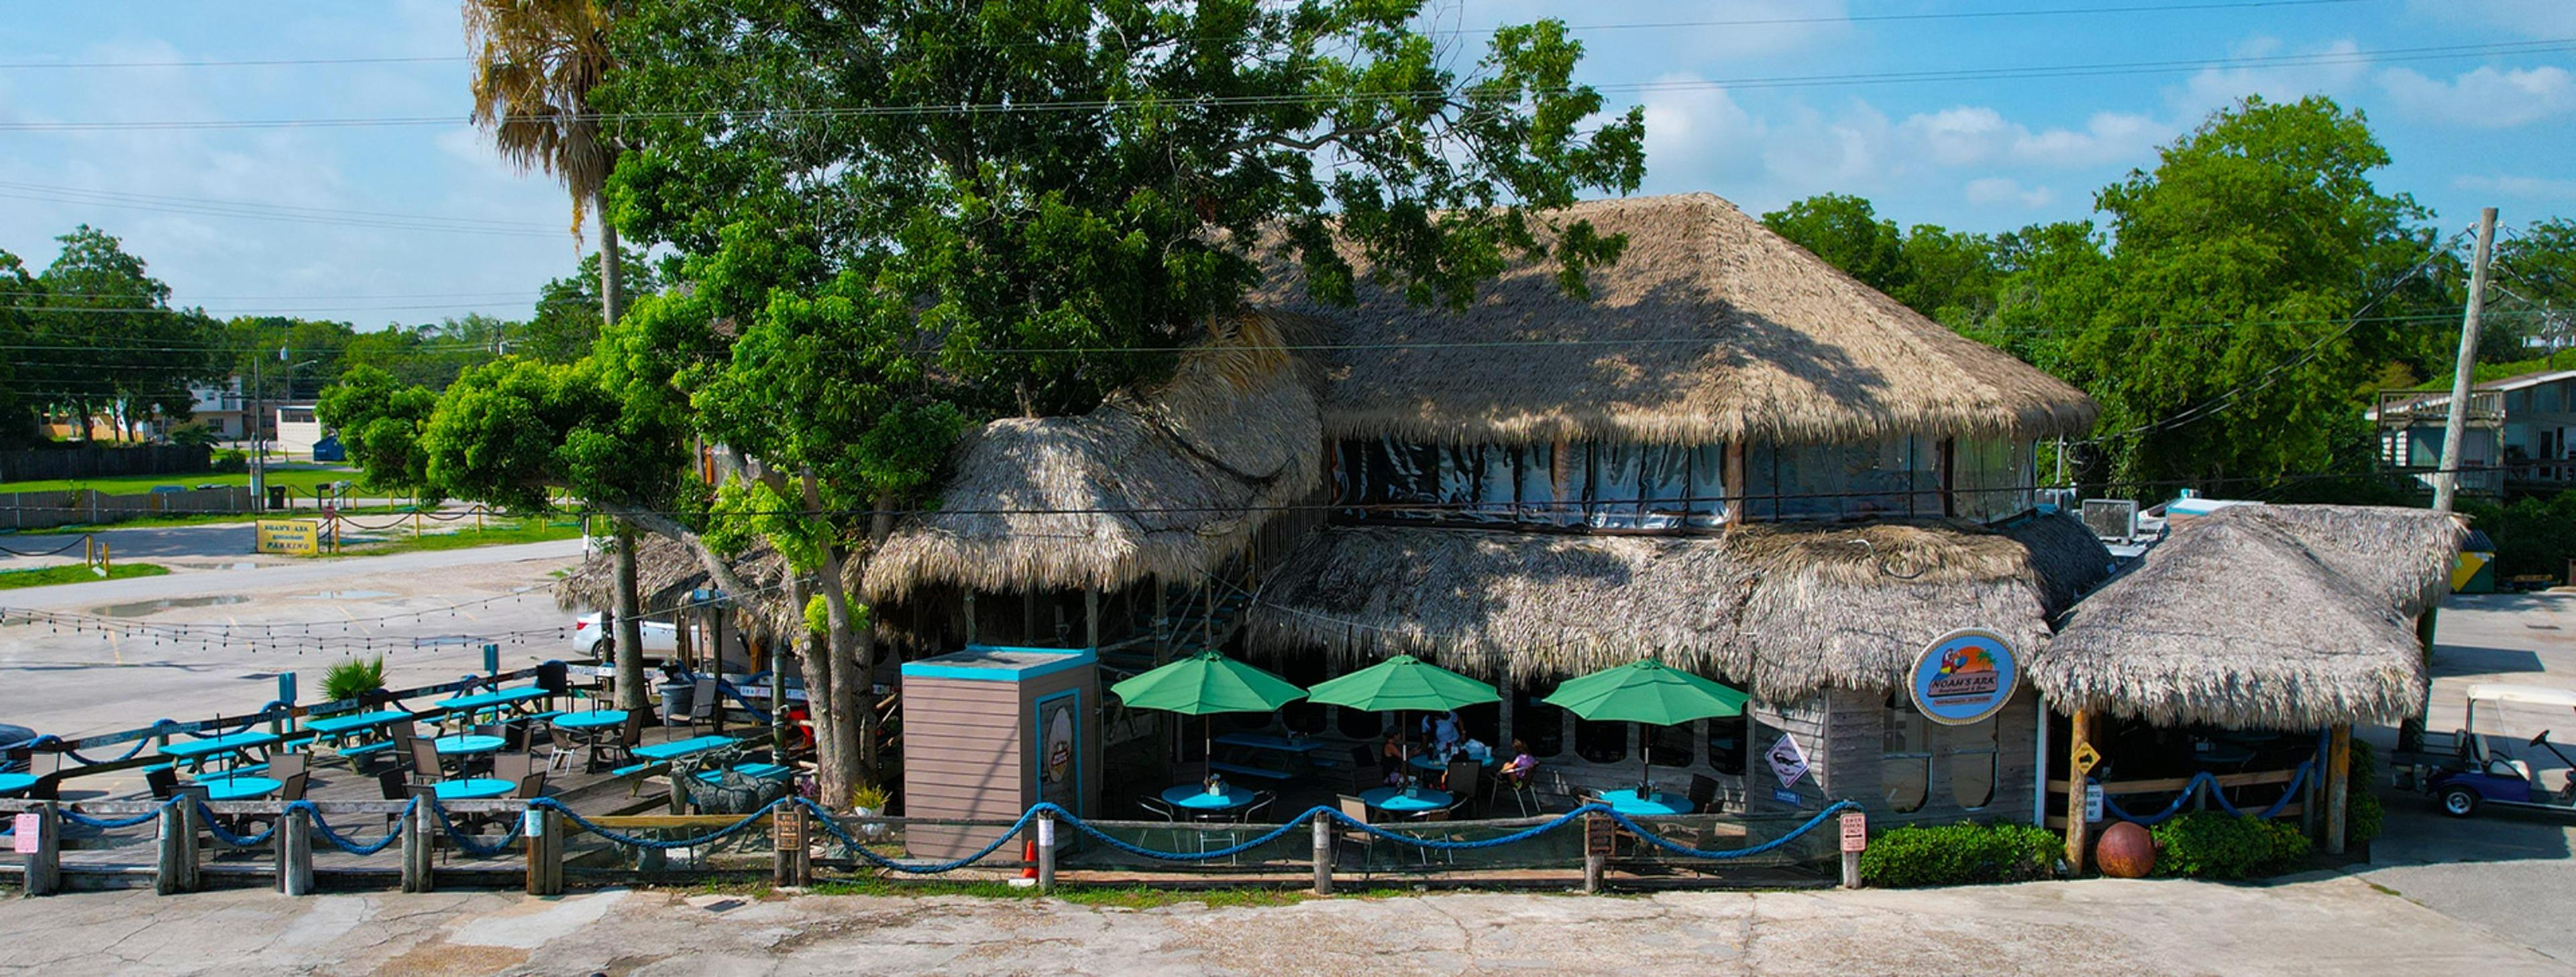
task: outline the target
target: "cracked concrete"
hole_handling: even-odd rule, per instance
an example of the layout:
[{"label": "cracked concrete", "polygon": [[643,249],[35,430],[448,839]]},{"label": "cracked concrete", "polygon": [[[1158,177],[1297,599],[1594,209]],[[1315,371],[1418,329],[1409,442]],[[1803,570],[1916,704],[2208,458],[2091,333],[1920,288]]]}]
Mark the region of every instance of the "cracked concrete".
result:
[{"label": "cracked concrete", "polygon": [[1476,893],[1308,901],[1286,906],[1211,908],[1195,902],[1148,909],[1086,907],[1053,900],[824,896],[760,899],[714,913],[673,892],[608,890],[543,900],[508,894],[330,894],[294,900],[256,889],[162,898],[143,892],[82,893],[14,902],[0,912],[0,974],[255,975],[259,974],[752,975],[837,973],[1368,974],[1675,972],[1698,974],[2399,974],[2476,971],[2483,977],[2570,972],[2549,958],[2343,875],[2317,875],[2269,885],[2105,880],[1915,891],[1667,893],[1638,898]]}]

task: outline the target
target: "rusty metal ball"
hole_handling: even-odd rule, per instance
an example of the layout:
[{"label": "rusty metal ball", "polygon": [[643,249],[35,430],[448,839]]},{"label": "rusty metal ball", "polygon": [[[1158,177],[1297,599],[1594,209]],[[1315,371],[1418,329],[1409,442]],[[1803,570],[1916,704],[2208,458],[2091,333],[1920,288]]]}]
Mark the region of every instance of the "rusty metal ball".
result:
[{"label": "rusty metal ball", "polygon": [[2150,874],[2155,866],[2157,851],[2152,837],[2146,829],[2134,823],[2123,821],[2114,823],[2104,830],[2096,846],[2096,860],[2103,875],[2118,878],[2141,878]]}]

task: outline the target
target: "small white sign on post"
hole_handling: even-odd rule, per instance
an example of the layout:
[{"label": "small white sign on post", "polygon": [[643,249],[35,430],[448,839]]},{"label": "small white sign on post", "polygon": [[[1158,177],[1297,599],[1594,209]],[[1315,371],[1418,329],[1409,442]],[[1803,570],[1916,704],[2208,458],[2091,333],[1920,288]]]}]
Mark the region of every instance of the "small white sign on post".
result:
[{"label": "small white sign on post", "polygon": [[1865,850],[1867,843],[1866,814],[1859,812],[1850,812],[1842,815],[1840,821],[1840,850],[1845,853],[1858,853]]},{"label": "small white sign on post", "polygon": [[2104,817],[2104,793],[2101,783],[2088,783],[2086,787],[2085,802],[2085,817],[2088,823],[2102,821]]},{"label": "small white sign on post", "polygon": [[1808,773],[1810,765],[1802,750],[1791,735],[1784,732],[1777,742],[1766,753],[1766,760],[1784,788],[1793,786]]},{"label": "small white sign on post", "polygon": [[524,832],[527,836],[532,838],[544,836],[544,819],[540,810],[531,808],[523,813]]},{"label": "small white sign on post", "polygon": [[1053,847],[1055,843],[1055,826],[1053,818],[1039,818],[1037,822],[1037,843],[1042,847]]},{"label": "small white sign on post", "polygon": [[19,813],[13,817],[13,849],[16,854],[36,854],[39,849],[41,826],[41,815],[34,813]]}]

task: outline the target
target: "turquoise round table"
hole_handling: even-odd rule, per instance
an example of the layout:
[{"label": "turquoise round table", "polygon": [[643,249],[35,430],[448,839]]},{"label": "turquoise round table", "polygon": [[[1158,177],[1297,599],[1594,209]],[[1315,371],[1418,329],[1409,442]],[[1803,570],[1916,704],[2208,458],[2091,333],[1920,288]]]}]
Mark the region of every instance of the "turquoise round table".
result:
[{"label": "turquoise round table", "polygon": [[207,800],[212,801],[234,801],[261,798],[277,792],[283,786],[281,780],[263,776],[243,775],[200,778],[195,782],[207,788]]},{"label": "turquoise round table", "polygon": [[499,752],[506,744],[504,738],[497,736],[470,734],[454,734],[434,739],[436,752],[443,756],[469,755]]},{"label": "turquoise round table", "polygon": [[441,799],[476,799],[501,797],[513,791],[517,785],[509,780],[493,778],[471,778],[458,780],[441,781],[434,785],[434,795]]},{"label": "turquoise round table", "polygon": [[1247,806],[1255,800],[1255,792],[1231,784],[1225,785],[1223,794],[1209,794],[1202,784],[1183,784],[1168,788],[1159,795],[1165,802],[1177,808],[1201,811],[1225,811]]},{"label": "turquoise round table", "polygon": [[1634,789],[1603,792],[1601,796],[1603,802],[1620,814],[1630,816],[1666,816],[1692,813],[1694,806],[1686,796],[1658,792],[1647,798],[1640,798]]},{"label": "turquoise round table", "polygon": [[[1446,773],[1449,764],[1429,754],[1419,754],[1411,758],[1408,763],[1417,769],[1431,773]],[[1495,759],[1489,756],[1478,762],[1483,766],[1489,768],[1495,765]],[[1463,754],[1453,755],[1452,760],[1461,759],[1474,759]]]},{"label": "turquoise round table", "polygon": [[0,794],[7,794],[22,791],[34,786],[39,778],[35,774],[25,773],[0,773]]},{"label": "turquoise round table", "polygon": [[1394,813],[1415,813],[1448,807],[1455,801],[1452,795],[1444,791],[1416,787],[1412,788],[1379,787],[1362,792],[1359,797],[1370,807]]},{"label": "turquoise round table", "polygon": [[549,721],[556,727],[571,730],[589,730],[615,727],[623,724],[628,716],[627,711],[619,708],[562,713]]}]

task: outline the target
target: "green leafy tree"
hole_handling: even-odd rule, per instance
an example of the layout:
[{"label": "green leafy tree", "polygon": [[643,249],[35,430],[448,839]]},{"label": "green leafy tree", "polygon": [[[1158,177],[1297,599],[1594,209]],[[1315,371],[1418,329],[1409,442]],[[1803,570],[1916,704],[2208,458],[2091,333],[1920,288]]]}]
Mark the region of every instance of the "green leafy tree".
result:
[{"label": "green leafy tree", "polygon": [[336,430],[351,462],[361,470],[361,483],[375,490],[412,492],[428,497],[444,497],[431,480],[422,438],[438,402],[438,394],[425,386],[406,383],[384,369],[363,364],[352,367],[317,401],[316,417]]},{"label": "green leafy tree", "polygon": [[[530,320],[512,330],[505,346],[511,354],[556,363],[571,363],[589,355],[600,334],[604,300],[600,293],[599,253],[585,255],[575,275],[546,282]],[[652,267],[630,251],[623,262],[625,286],[630,294],[651,295],[661,287]]]},{"label": "green leafy tree", "polygon": [[37,394],[30,385],[39,373],[21,365],[42,342],[37,311],[44,304],[41,283],[27,271],[22,258],[0,249],[0,348],[0,384],[0,447],[12,447],[39,441],[36,411],[45,406],[47,398]]},{"label": "green leafy tree", "polygon": [[1275,264],[1301,265],[1316,297],[1348,301],[1355,284],[1347,246],[1416,303],[1458,306],[1515,257],[1550,260],[1568,292],[1582,293],[1584,269],[1614,259],[1625,242],[1566,221],[1543,250],[1539,214],[1587,191],[1628,192],[1642,176],[1642,110],[1605,115],[1599,95],[1570,81],[1582,48],[1555,22],[1502,28],[1466,68],[1415,28],[1420,2],[1372,0],[1057,3],[1032,0],[826,3],[644,0],[620,7],[613,72],[591,98],[613,115],[626,151],[606,196],[620,230],[682,251],[691,291],[646,301],[604,338],[633,397],[688,404],[702,433],[751,457],[756,477],[719,499],[716,529],[752,524],[818,585],[828,613],[826,646],[801,656],[816,712],[824,797],[846,796],[876,743],[858,699],[874,666],[874,631],[839,582],[891,525],[890,510],[923,502],[960,430],[993,415],[1082,412],[1110,391],[1167,373],[1173,347],[1230,329]]},{"label": "green leafy tree", "polygon": [[132,434],[147,420],[156,416],[185,419],[194,407],[188,384],[220,375],[216,324],[199,310],[170,307],[168,286],[149,275],[145,261],[125,251],[117,238],[84,225],[58,239],[63,251],[36,281],[43,300],[33,315],[32,349],[20,365],[26,369],[25,386],[78,416],[84,440],[95,440],[95,418],[111,414]]},{"label": "green leafy tree", "polygon": [[1869,200],[1851,195],[1828,193],[1792,202],[1787,208],[1761,216],[1766,226],[1867,285],[1893,297],[1909,289],[1915,278],[1901,232],[1895,222],[1878,217]]}]

